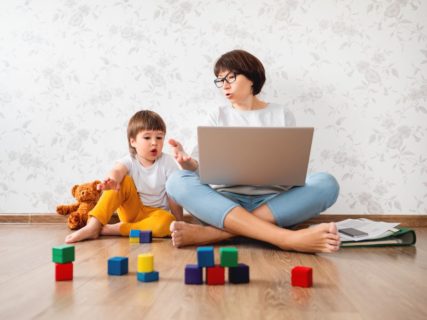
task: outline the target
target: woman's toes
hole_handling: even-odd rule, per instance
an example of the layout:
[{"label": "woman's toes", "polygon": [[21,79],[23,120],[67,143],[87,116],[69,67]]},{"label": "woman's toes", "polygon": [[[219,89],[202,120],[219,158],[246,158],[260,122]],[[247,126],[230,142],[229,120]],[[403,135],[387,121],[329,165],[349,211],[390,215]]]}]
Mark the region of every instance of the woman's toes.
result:
[{"label": "woman's toes", "polygon": [[170,225],[170,231],[172,232],[177,231],[182,229],[185,223],[186,222],[180,221],[173,221]]},{"label": "woman's toes", "polygon": [[335,246],[339,246],[339,241],[335,240],[328,240],[328,244]]},{"label": "woman's toes", "polygon": [[336,225],[334,222],[330,222],[329,225],[329,232],[335,234],[339,233],[338,232]]},{"label": "woman's toes", "polygon": [[330,247],[330,252],[335,252],[339,250],[339,246],[333,245],[329,245]]},{"label": "woman's toes", "polygon": [[174,246],[176,247],[179,243],[180,236],[179,232],[175,231],[173,231],[171,235],[173,247]]}]

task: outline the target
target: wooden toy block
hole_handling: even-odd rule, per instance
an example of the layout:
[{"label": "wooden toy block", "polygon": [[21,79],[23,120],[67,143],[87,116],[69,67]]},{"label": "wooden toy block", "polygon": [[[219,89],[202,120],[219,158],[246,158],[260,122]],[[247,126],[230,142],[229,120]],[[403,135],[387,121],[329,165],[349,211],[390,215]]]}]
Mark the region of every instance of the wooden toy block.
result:
[{"label": "wooden toy block", "polygon": [[137,277],[138,281],[145,282],[151,282],[158,281],[159,279],[159,272],[155,271],[151,271],[153,272],[139,272],[137,273]]},{"label": "wooden toy block", "polygon": [[75,260],[75,247],[72,245],[62,245],[60,246],[56,246],[52,248],[52,260],[54,263],[58,263],[62,264],[71,262]]},{"label": "wooden toy block", "polygon": [[130,237],[129,239],[129,243],[134,244],[139,244],[140,242],[140,238],[138,237]]},{"label": "wooden toy block", "polygon": [[108,259],[108,275],[123,275],[128,273],[128,259],[127,257],[123,257],[117,256],[119,257],[113,257]]},{"label": "wooden toy block", "polygon": [[141,243],[151,243],[152,241],[152,231],[150,230],[146,230],[148,231],[142,231],[140,232],[139,241]]},{"label": "wooden toy block", "polygon": [[55,263],[55,280],[58,281],[66,281],[73,280],[73,263],[71,262],[67,263],[59,264],[61,263]]},{"label": "wooden toy block", "polygon": [[238,252],[237,248],[233,247],[223,247],[219,249],[220,259],[220,265],[224,267],[237,267],[238,265]]},{"label": "wooden toy block", "polygon": [[139,238],[140,234],[140,230],[137,230],[131,229],[129,235],[130,238]]},{"label": "wooden toy block", "polygon": [[250,279],[249,273],[250,274],[249,266],[245,264],[239,262],[238,266],[234,267],[229,267],[228,272],[228,279],[230,283],[236,284],[249,283]]},{"label": "wooden toy block", "polygon": [[291,282],[292,286],[306,287],[312,287],[313,277],[312,267],[300,266],[295,266],[291,271]]},{"label": "wooden toy block", "polygon": [[137,271],[140,273],[146,273],[153,272],[154,270],[154,257],[152,253],[146,253],[138,255],[138,262]]},{"label": "wooden toy block", "polygon": [[203,268],[199,267],[195,264],[187,264],[185,268],[185,284],[192,284],[199,285],[203,284]]},{"label": "wooden toy block", "polygon": [[212,246],[205,246],[203,247],[198,247],[197,250],[197,254],[198,266],[201,267],[212,267],[215,265],[214,260],[214,247]]},{"label": "wooden toy block", "polygon": [[214,266],[206,268],[206,283],[209,285],[224,285],[225,281],[225,268],[219,265]]}]

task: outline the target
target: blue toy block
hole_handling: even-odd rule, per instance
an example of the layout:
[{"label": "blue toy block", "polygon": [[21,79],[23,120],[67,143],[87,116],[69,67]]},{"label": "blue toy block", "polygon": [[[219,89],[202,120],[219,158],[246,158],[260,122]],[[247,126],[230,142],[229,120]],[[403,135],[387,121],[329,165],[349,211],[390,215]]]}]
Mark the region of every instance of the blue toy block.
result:
[{"label": "blue toy block", "polygon": [[199,285],[203,284],[203,268],[199,267],[197,266],[199,265],[191,264],[187,264],[185,268],[185,284],[192,284]]},{"label": "blue toy block", "polygon": [[151,271],[153,272],[139,272],[137,273],[137,277],[138,281],[145,282],[151,282],[158,281],[159,279],[159,272],[155,271]]},{"label": "blue toy block", "polygon": [[148,231],[140,231],[140,234],[139,239],[140,243],[151,243],[152,241],[152,231],[150,230],[146,230]]},{"label": "blue toy block", "polygon": [[129,237],[132,238],[139,238],[140,236],[140,230],[130,230]]},{"label": "blue toy block", "polygon": [[228,270],[228,276],[229,282],[234,284],[249,283],[249,266],[245,264],[239,262],[238,266],[234,267],[229,267]]},{"label": "blue toy block", "polygon": [[205,246],[203,247],[198,247],[197,249],[197,253],[198,267],[210,267],[214,266],[214,247],[212,246]]},{"label": "blue toy block", "polygon": [[109,259],[108,260],[108,274],[111,275],[123,275],[128,273],[128,258],[126,257],[113,257]]}]

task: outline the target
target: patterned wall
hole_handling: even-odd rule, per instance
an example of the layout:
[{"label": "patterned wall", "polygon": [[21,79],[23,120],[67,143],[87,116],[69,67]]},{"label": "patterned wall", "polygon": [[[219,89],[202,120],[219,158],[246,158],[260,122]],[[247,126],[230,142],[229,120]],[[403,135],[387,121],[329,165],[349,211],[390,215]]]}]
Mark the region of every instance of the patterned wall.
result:
[{"label": "patterned wall", "polygon": [[337,213],[427,213],[427,2],[420,0],[318,0],[314,1],[280,0],[251,1],[95,0],[1,0],[0,9],[0,213],[52,213],[57,203],[73,201],[69,191],[73,184],[103,178],[115,160],[127,152],[125,131],[128,118],[139,108],[153,108],[167,120],[169,137],[180,139],[187,146],[194,144],[195,127],[202,122],[208,111],[226,102],[213,84],[212,66],[218,55],[236,48],[243,48],[257,55],[265,64],[268,79],[261,97],[268,101],[287,104],[296,116],[298,126],[312,126],[316,128],[310,171],[330,171],[341,183],[340,199],[328,212]]}]

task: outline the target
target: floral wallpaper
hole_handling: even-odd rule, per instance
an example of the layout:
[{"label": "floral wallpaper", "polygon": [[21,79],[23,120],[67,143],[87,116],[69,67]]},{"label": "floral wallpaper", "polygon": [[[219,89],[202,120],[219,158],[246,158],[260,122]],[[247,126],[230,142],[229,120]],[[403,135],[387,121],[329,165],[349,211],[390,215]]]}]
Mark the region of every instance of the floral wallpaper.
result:
[{"label": "floral wallpaper", "polygon": [[0,7],[0,213],[53,213],[57,204],[72,202],[70,191],[72,185],[104,177],[116,159],[127,153],[126,125],[130,115],[142,108],[150,108],[160,113],[168,124],[168,136],[182,141],[188,150],[194,145],[196,128],[213,108],[226,102],[213,84],[213,64],[221,54],[240,47],[253,53],[264,63],[268,78],[261,97],[268,101],[286,104],[295,115],[298,126],[315,126],[315,133],[309,171],[329,171],[340,181],[341,196],[328,213],[371,214],[426,214],[427,208],[427,2],[420,0],[275,0],[253,1],[221,0],[211,1],[137,0],[1,0]]}]

